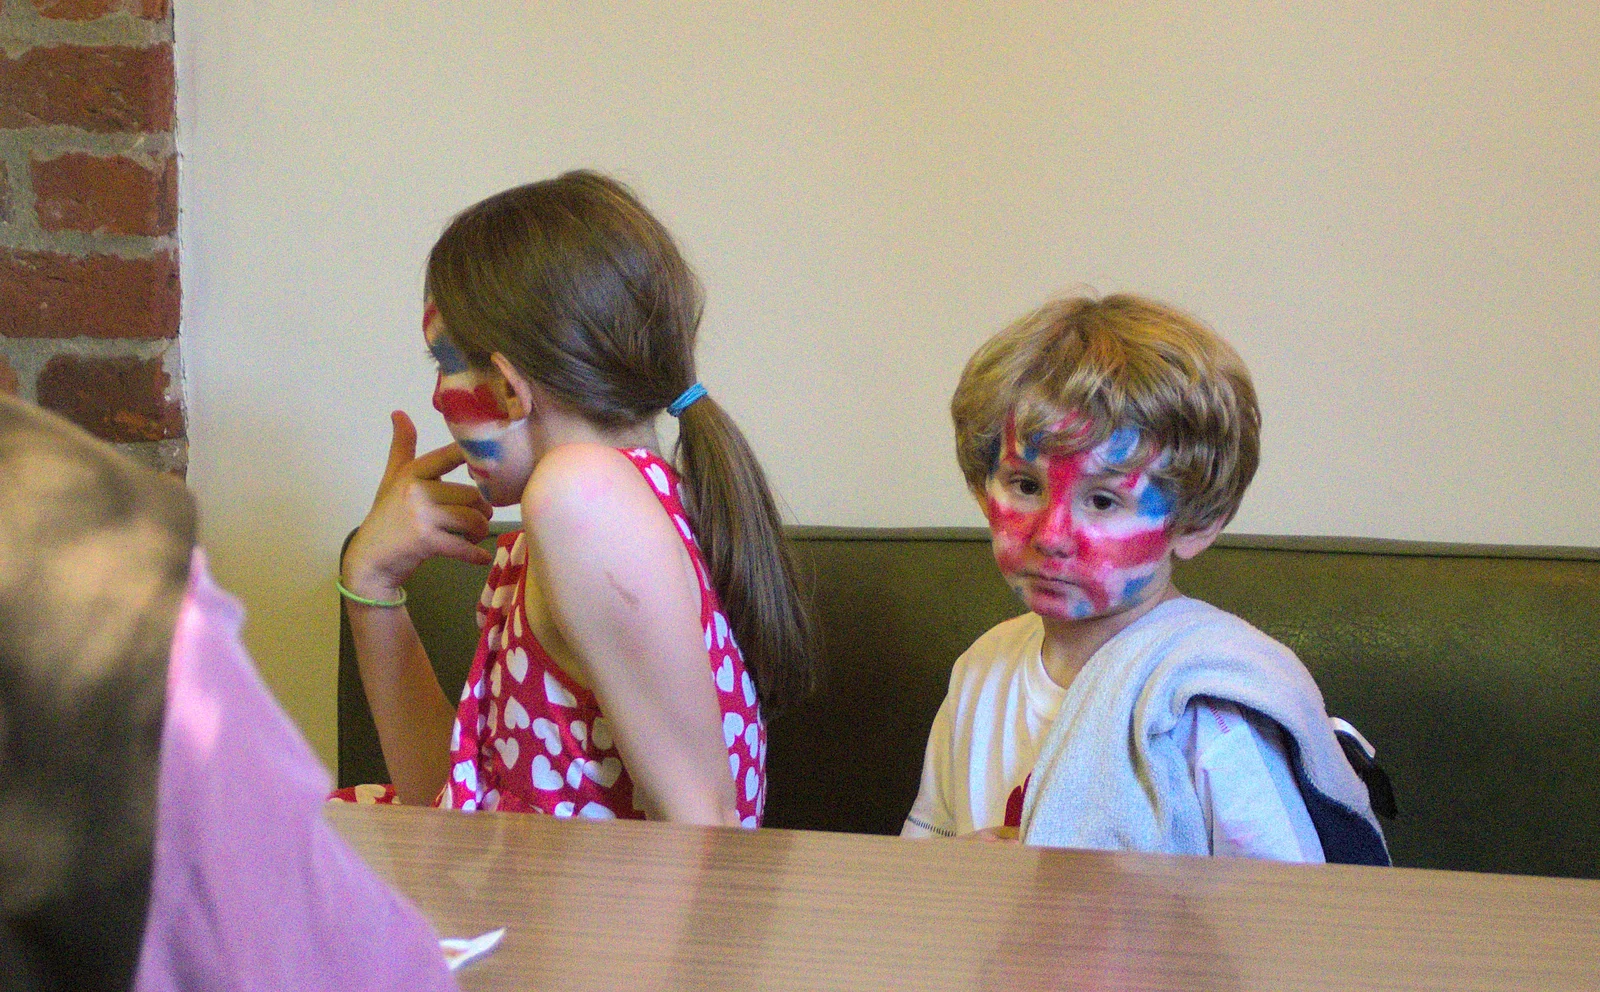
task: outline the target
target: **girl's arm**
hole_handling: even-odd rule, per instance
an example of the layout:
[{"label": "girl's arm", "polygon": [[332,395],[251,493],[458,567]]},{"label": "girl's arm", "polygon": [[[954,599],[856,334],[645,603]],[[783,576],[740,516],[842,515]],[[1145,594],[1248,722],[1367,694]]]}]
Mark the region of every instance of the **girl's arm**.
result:
[{"label": "girl's arm", "polygon": [[523,497],[523,523],[529,542],[529,562],[553,621],[613,727],[618,749],[635,785],[635,803],[653,818],[714,825],[739,826],[736,800],[704,638],[698,578],[677,529],[632,463],[616,450],[594,444],[570,444],[552,449],[539,463]]},{"label": "girl's arm", "polygon": [[[388,463],[372,508],[348,546],[341,565],[341,582],[356,595],[381,601],[398,599],[402,584],[422,561],[439,554],[482,565],[493,557],[475,543],[486,535],[492,509],[474,487],[438,481],[441,476],[463,463],[461,451],[454,443],[416,457],[416,430],[407,416],[398,410],[392,415],[393,433]],[[447,779],[450,761],[449,736],[456,711],[442,690],[405,607],[370,607],[345,599],[358,666],[390,776],[402,804],[429,804]]]}]

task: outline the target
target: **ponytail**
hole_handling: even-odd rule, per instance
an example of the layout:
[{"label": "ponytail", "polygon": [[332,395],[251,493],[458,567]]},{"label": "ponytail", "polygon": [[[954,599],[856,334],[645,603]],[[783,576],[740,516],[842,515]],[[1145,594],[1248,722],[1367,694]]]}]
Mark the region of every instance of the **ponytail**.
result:
[{"label": "ponytail", "polygon": [[816,625],[797,582],[797,569],[763,471],[734,421],[708,396],[690,404],[679,417],[679,437],[675,454],[684,480],[685,508],[691,519],[715,589],[757,688],[763,710],[770,715],[800,701],[815,688],[820,675]]},{"label": "ponytail", "polygon": [[[566,406],[603,428],[624,427],[654,418],[695,382],[693,350],[702,312],[702,288],[667,231],[625,186],[607,177],[582,171],[505,191],[475,205],[453,219],[429,255],[427,287],[451,339],[475,365],[484,366],[497,351]],[[719,598],[767,713],[802,700],[818,683],[817,631],[797,584],[795,565],[763,472],[737,426],[713,401],[702,396],[680,412],[677,459],[684,482],[684,501]]]}]

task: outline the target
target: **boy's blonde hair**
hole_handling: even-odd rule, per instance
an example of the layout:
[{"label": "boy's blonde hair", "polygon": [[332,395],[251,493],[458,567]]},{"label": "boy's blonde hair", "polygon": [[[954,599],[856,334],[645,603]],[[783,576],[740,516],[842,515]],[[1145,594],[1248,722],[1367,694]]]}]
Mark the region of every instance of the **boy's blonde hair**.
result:
[{"label": "boy's blonde hair", "polygon": [[[1008,416],[1014,413],[1016,437],[1028,439],[1031,447],[1054,453],[1069,453],[1101,445],[1117,428],[1136,427],[1141,439],[1125,464],[1138,464],[1164,449],[1169,457],[1148,470],[1174,498],[1173,532],[1189,533],[1233,518],[1258,465],[1260,414],[1248,370],[1236,352],[1209,328],[1181,311],[1135,295],[1119,294],[1100,299],[1076,297],[1051,301],[992,337],[970,358],[951,403],[958,461],[971,491],[981,497],[996,466]],[[1088,423],[1088,430],[1050,430],[1071,414]]]}]

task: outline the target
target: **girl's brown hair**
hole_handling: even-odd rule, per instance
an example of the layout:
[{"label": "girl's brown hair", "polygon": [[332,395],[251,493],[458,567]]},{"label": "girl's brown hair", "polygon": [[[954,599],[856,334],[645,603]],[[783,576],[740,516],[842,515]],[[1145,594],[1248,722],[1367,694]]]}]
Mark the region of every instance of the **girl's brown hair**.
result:
[{"label": "girl's brown hair", "polygon": [[[451,222],[429,254],[426,288],[440,314],[446,334],[475,366],[487,366],[496,351],[560,403],[605,429],[628,427],[653,418],[696,381],[693,351],[704,305],[700,284],[664,228],[623,184],[594,172],[579,171],[502,192],[469,208]],[[796,567],[764,474],[737,425],[709,396],[682,412],[675,458],[683,478],[685,502],[721,604],[769,714],[806,696],[818,680],[815,624],[797,586]]]},{"label": "girl's brown hair", "polygon": [[[1192,316],[1169,306],[1129,293],[1100,298],[1076,297],[1051,301],[992,337],[971,357],[951,402],[959,463],[971,491],[981,495],[995,466],[1007,416],[1013,416],[1018,437],[1040,437],[1039,448],[1070,452],[1097,446],[1119,427],[1138,428],[1141,439],[1128,460],[1138,463],[1164,449],[1169,457],[1149,470],[1176,498],[1173,528],[1181,533],[1232,519],[1258,466],[1261,417],[1246,364],[1224,340]],[[1076,412],[1090,424],[1089,431],[1051,433],[1049,427]]]}]

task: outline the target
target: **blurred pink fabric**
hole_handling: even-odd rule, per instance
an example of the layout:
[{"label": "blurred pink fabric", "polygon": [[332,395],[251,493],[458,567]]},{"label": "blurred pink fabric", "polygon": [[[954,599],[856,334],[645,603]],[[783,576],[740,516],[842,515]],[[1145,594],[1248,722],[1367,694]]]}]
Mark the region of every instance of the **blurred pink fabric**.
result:
[{"label": "blurred pink fabric", "polygon": [[381,882],[322,819],[329,777],[260,680],[239,639],[243,608],[211,581],[202,551],[195,549],[187,592],[174,633],[168,678],[151,898],[135,986],[141,992],[188,990],[454,990],[434,931],[411,904]]}]

